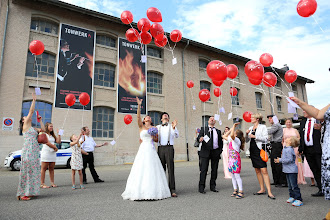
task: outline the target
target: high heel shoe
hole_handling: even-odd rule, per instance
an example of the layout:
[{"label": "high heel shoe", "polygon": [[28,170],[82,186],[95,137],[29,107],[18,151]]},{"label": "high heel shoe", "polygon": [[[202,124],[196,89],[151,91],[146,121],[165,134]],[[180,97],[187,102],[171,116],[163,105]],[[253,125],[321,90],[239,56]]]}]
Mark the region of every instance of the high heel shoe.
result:
[{"label": "high heel shoe", "polygon": [[30,199],[32,199],[27,196],[22,196],[24,197],[17,196],[17,200],[28,201],[29,201]]}]

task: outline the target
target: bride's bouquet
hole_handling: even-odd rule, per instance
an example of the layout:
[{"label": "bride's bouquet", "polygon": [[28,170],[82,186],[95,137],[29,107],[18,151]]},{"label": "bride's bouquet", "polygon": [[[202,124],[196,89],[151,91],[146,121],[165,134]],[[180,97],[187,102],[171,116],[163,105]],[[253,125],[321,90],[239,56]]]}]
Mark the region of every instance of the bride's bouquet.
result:
[{"label": "bride's bouquet", "polygon": [[156,127],[152,127],[148,129],[148,134],[150,134],[152,136],[156,136],[158,133],[158,129]]}]

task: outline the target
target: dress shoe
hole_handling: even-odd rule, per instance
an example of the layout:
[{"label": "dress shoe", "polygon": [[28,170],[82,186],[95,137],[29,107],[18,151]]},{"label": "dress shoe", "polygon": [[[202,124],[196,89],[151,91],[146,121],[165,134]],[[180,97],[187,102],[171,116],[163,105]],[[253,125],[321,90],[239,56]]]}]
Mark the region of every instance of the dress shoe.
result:
[{"label": "dress shoe", "polygon": [[172,197],[178,197],[176,193],[172,193],[171,196]]},{"label": "dress shoe", "polygon": [[283,185],[279,184],[276,184],[275,187],[281,187]]},{"label": "dress shoe", "polygon": [[314,194],[310,194],[315,197],[319,197],[324,196],[324,192],[323,194],[322,191],[318,191],[318,192]]},{"label": "dress shoe", "polygon": [[95,183],[105,182],[103,180],[99,179],[94,181],[96,182]]},{"label": "dress shoe", "polygon": [[282,184],[281,187],[288,187],[288,185],[286,184]]},{"label": "dress shoe", "polygon": [[87,181],[83,181],[84,186],[86,184],[88,184]]},{"label": "dress shoe", "polygon": [[278,185],[275,183],[276,182],[269,184],[271,185]]},{"label": "dress shoe", "polygon": [[216,189],[211,189],[212,192],[220,192]]},{"label": "dress shoe", "polygon": [[205,194],[207,193],[203,190],[198,192],[202,193],[200,194]]}]

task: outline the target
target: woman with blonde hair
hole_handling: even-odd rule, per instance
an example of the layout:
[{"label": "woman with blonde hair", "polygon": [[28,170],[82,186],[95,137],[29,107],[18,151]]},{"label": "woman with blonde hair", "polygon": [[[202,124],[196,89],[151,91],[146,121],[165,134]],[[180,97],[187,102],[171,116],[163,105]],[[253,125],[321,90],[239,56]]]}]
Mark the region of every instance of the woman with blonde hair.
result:
[{"label": "woman with blonde hair", "polygon": [[251,115],[251,122],[253,125],[246,132],[246,143],[250,142],[250,157],[257,176],[260,187],[260,190],[253,195],[261,195],[266,194],[264,185],[265,183],[268,193],[268,197],[273,200],[277,198],[273,195],[271,191],[270,180],[267,169],[267,163],[262,160],[260,156],[260,152],[263,147],[263,145],[267,143],[268,135],[267,129],[265,125],[260,124],[263,118],[261,114],[259,113]]}]

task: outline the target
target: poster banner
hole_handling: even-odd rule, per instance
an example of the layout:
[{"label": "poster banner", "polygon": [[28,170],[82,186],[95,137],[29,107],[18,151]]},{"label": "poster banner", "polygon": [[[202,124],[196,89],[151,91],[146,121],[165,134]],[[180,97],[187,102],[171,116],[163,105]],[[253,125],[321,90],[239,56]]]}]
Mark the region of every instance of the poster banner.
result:
[{"label": "poster banner", "polygon": [[[138,105],[137,106],[136,97],[143,100],[141,107],[141,114],[146,114],[147,110],[146,108],[147,104],[147,93],[146,89],[147,85],[146,62],[141,60],[142,51],[140,43],[132,43],[123,38],[119,38],[118,41],[118,83],[117,88],[118,96],[117,105],[118,112],[123,113],[127,113],[136,114]],[[142,49],[146,50],[146,46]],[[146,54],[146,51],[143,53]]]},{"label": "poster banner", "polygon": [[95,32],[93,31],[65,24],[61,24],[57,63],[57,70],[56,85],[54,106],[60,108],[69,108],[65,102],[65,98],[67,94],[71,93],[76,96],[76,103],[70,108],[79,109],[83,109],[83,107],[79,101],[79,95],[83,92],[88,93],[91,99],[90,103],[85,106],[83,110],[91,110],[92,106],[94,65]]}]

